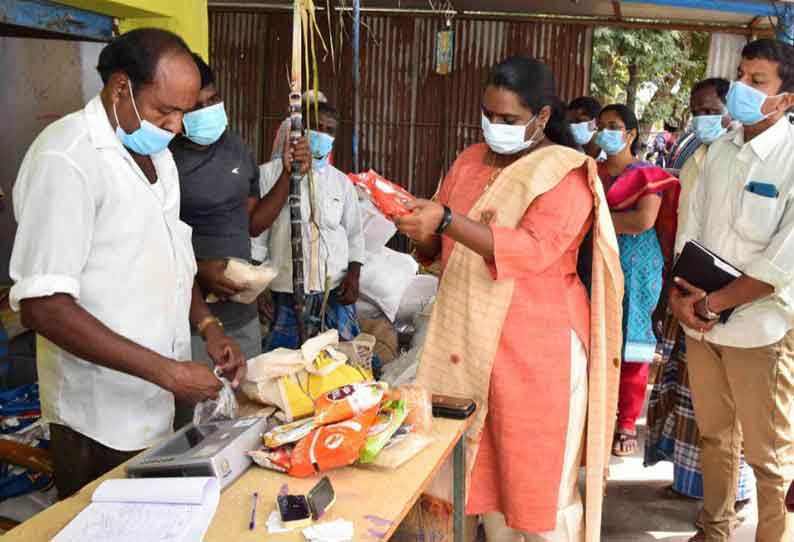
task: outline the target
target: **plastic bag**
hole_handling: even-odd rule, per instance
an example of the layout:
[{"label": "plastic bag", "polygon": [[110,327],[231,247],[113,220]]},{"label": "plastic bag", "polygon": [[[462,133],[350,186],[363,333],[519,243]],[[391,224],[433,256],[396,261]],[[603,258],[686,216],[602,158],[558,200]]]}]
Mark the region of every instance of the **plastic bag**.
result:
[{"label": "plastic bag", "polygon": [[315,420],[320,426],[349,419],[379,405],[388,386],[384,383],[376,383],[356,384],[346,385],[319,396],[315,402]]},{"label": "plastic bag", "polygon": [[378,455],[401,426],[406,417],[405,400],[399,400],[397,401],[391,401],[385,404],[380,408],[374,424],[369,430],[366,441],[360,453],[359,458],[360,463],[371,463]]},{"label": "plastic bag", "polygon": [[433,420],[432,409],[432,396],[428,390],[418,385],[412,384],[400,386],[388,391],[389,398],[393,400],[403,400],[405,403],[406,416],[404,424],[410,427],[412,432],[428,433],[431,429]]},{"label": "plastic bag", "polygon": [[264,468],[278,472],[287,473],[291,467],[291,459],[294,448],[291,444],[271,450],[259,450],[249,451],[248,454],[257,465]]},{"label": "plastic bag", "polygon": [[266,433],[263,438],[265,447],[272,449],[278,448],[284,445],[297,442],[304,438],[315,429],[319,426],[312,417],[305,419],[279,426]]},{"label": "plastic bag", "polygon": [[369,430],[375,420],[378,410],[376,406],[350,419],[330,425],[318,428],[298,443],[292,454],[289,475],[302,478],[309,477],[321,472],[350,465],[358,459],[360,451],[365,442]]},{"label": "plastic bag", "polygon": [[242,391],[251,400],[276,406],[284,412],[287,421],[311,416],[314,412],[314,401],[323,394],[347,384],[364,382],[372,379],[371,372],[350,364],[344,354],[335,348],[338,343],[338,331],[333,329],[305,342],[301,350],[278,349],[248,360],[246,378],[242,385]]},{"label": "plastic bag", "polygon": [[433,442],[433,438],[423,434],[410,432],[406,426],[403,426],[407,431],[401,435],[399,431],[387,444],[370,465],[380,468],[389,469],[394,469],[398,468],[415,457]]},{"label": "plastic bag", "polygon": [[356,185],[364,189],[369,196],[372,202],[388,219],[392,220],[397,217],[409,214],[410,211],[405,207],[405,202],[415,200],[415,196],[398,185],[387,180],[373,170],[369,170],[368,172],[348,175],[349,179]]},{"label": "plastic bag", "polygon": [[[269,285],[278,273],[278,269],[268,262],[263,263],[260,265],[254,265],[244,260],[233,258],[228,258],[224,276],[229,279],[244,286],[244,290],[229,298],[232,301],[243,304],[249,304],[254,302],[257,298]],[[209,294],[206,299],[209,304],[220,301],[214,294]]]},{"label": "plastic bag", "polygon": [[236,419],[238,414],[238,404],[233,390],[230,383],[226,378],[219,376],[216,368],[214,372],[215,376],[220,380],[223,385],[216,399],[210,399],[196,404],[194,410],[193,421],[194,425],[198,425],[214,421]]}]

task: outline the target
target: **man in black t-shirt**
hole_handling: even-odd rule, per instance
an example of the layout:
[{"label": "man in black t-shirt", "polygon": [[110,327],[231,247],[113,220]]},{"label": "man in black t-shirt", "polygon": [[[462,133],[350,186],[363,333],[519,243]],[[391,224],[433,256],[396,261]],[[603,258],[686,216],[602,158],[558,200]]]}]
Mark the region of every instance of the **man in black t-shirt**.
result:
[{"label": "man in black t-shirt", "polygon": [[[260,235],[266,227],[262,217],[268,213],[268,203],[261,198],[258,167],[251,153],[237,134],[228,129],[228,121],[223,103],[218,94],[211,68],[195,53],[194,58],[201,75],[201,89],[195,110],[185,115],[183,137],[177,138],[170,147],[179,172],[181,196],[180,218],[193,228],[192,240],[198,267],[197,279],[204,295],[214,294],[220,301],[209,305],[213,314],[222,324],[227,334],[238,342],[247,360],[261,353],[262,340],[256,303],[243,304],[227,300],[242,290],[242,286],[223,276],[229,258],[251,261],[251,238]],[[193,359],[201,360],[204,350],[201,337],[195,333],[192,338]],[[188,420],[191,413],[190,405],[180,405],[177,409],[177,425]],[[308,144],[300,143],[295,151],[297,159],[303,156],[308,163]]]}]

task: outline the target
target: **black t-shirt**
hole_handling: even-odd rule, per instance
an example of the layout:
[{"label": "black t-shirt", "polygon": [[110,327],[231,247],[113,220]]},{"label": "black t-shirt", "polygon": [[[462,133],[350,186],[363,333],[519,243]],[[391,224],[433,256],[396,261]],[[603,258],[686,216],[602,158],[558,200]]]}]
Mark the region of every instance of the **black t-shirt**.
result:
[{"label": "black t-shirt", "polygon": [[[193,228],[192,239],[196,260],[208,260],[234,257],[250,261],[251,255],[247,201],[249,197],[260,198],[259,169],[252,155],[238,135],[227,130],[217,142],[207,148],[198,148],[183,138],[177,138],[170,146],[179,173],[181,197],[180,218]],[[231,302],[210,304],[211,311],[228,327],[248,323],[257,313],[255,304],[247,305]]]}]

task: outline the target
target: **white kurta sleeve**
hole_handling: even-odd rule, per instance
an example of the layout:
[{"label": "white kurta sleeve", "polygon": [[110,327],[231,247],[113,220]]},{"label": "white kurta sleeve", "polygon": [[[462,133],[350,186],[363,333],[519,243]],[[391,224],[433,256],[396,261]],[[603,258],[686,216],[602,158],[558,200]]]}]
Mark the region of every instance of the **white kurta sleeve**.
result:
[{"label": "white kurta sleeve", "polygon": [[58,293],[66,293],[78,300],[80,295],[80,278],[90,252],[94,227],[97,201],[84,173],[65,153],[44,152],[25,159],[14,188],[14,212],[18,225],[10,263],[10,275],[15,284],[10,291],[10,302],[13,310],[19,310],[19,304],[22,299],[48,296]]}]

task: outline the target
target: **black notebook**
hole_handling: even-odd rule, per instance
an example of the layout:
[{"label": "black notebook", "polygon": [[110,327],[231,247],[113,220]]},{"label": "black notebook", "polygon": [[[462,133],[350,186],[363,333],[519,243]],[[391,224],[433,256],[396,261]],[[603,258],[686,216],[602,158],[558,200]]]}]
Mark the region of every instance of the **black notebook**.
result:
[{"label": "black notebook", "polygon": [[[696,241],[691,240],[686,243],[673,268],[673,276],[682,278],[691,284],[709,293],[716,292],[744,274],[740,270],[713,253]],[[720,313],[720,322],[725,323],[732,313],[734,309],[729,309]]]}]

